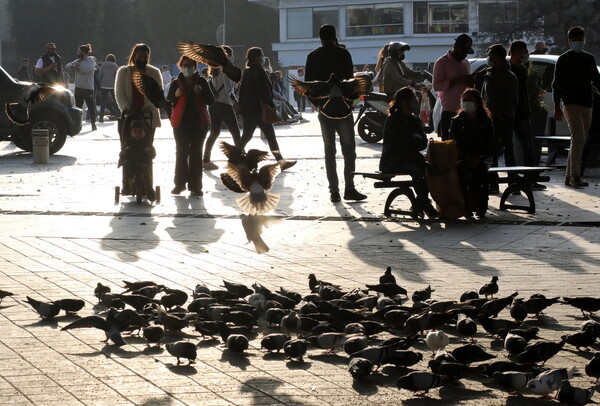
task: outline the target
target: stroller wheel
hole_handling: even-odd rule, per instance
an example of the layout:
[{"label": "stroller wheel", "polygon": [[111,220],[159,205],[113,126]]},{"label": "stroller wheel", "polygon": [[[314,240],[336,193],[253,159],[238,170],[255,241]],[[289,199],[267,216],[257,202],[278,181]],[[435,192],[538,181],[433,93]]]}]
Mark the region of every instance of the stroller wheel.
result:
[{"label": "stroller wheel", "polygon": [[115,192],[114,196],[115,200],[115,203],[119,203],[120,199],[120,187],[118,186],[115,187]]},{"label": "stroller wheel", "polygon": [[161,199],[161,190],[160,186],[156,186],[155,188],[156,198],[156,202],[157,204],[160,203]]}]

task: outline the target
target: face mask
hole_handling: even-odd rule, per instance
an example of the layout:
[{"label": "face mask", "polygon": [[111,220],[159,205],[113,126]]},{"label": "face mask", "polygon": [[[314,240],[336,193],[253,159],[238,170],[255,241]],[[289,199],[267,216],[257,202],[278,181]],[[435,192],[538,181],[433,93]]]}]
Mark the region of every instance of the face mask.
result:
[{"label": "face mask", "polygon": [[135,60],[135,65],[138,69],[142,70],[145,69],[146,65],[147,65],[147,61],[145,60]]},{"label": "face mask", "polygon": [[461,103],[461,108],[467,113],[473,113],[477,111],[477,105],[475,102],[469,101],[465,101]]},{"label": "face mask", "polygon": [[263,64],[264,66],[267,62],[266,56],[265,58],[264,55],[261,59],[262,66]]},{"label": "face mask", "polygon": [[583,41],[576,41],[571,43],[571,47],[573,51],[578,52],[582,52],[585,44]]},{"label": "face mask", "polygon": [[186,66],[182,68],[182,72],[185,77],[190,77],[194,74],[195,70],[196,69],[192,66]]},{"label": "face mask", "polygon": [[489,56],[486,58],[486,62],[487,66],[491,67],[493,64],[493,63],[490,57]]}]

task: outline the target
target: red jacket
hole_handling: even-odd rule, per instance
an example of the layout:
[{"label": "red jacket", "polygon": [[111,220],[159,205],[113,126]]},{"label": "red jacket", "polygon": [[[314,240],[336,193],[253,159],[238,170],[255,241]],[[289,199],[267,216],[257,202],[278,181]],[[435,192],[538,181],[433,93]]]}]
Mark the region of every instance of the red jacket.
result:
[{"label": "red jacket", "polygon": [[[171,89],[173,89],[173,95],[176,88],[180,88],[184,94],[175,101],[173,110],[171,116],[171,123],[173,128],[180,128],[187,101],[188,95],[193,95],[198,113],[200,125],[200,128],[204,129],[208,128],[210,124],[210,120],[207,108],[207,104],[202,96],[202,94],[206,92],[195,93],[189,85],[185,81],[178,78],[171,83]],[[203,90],[206,89],[210,92],[207,82],[206,85],[202,84]]]}]

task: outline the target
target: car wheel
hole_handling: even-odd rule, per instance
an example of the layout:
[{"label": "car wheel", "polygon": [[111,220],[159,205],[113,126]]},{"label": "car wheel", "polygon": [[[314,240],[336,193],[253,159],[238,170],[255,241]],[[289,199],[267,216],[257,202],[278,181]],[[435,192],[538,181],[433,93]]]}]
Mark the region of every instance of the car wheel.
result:
[{"label": "car wheel", "polygon": [[[24,128],[28,136],[27,139],[31,146],[31,132],[34,129],[47,129],[49,132],[49,152],[51,155],[57,153],[65,144],[67,136],[67,130],[63,121],[54,115],[48,114],[41,114],[37,115],[34,115],[31,120],[30,125]],[[31,151],[31,147],[27,149],[27,151]]]},{"label": "car wheel", "polygon": [[365,142],[372,143],[376,143],[383,139],[383,132],[378,129],[373,128],[374,126],[370,124],[367,117],[363,116],[358,123],[357,129],[359,135]]}]

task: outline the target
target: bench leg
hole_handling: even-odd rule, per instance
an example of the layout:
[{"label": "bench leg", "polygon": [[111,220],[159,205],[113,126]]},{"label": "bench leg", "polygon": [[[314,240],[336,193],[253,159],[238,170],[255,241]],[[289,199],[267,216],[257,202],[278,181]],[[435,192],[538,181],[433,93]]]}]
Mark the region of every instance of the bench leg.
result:
[{"label": "bench leg", "polygon": [[[508,209],[521,209],[525,210],[530,214],[535,213],[535,202],[533,194],[529,184],[523,184],[513,183],[508,186],[503,193],[501,197],[499,209],[504,211]],[[514,205],[507,205],[506,202],[507,198],[511,195],[513,191],[523,192],[528,197],[529,206]]]},{"label": "bench leg", "polygon": [[405,195],[409,200],[413,208],[416,207],[416,199],[414,193],[410,187],[398,187],[390,192],[386,200],[384,208],[384,215],[387,217],[391,217],[392,214],[399,214],[410,215],[415,219],[419,218],[417,214],[413,209],[413,211],[405,210],[394,210],[390,208],[393,202],[398,196]]}]

